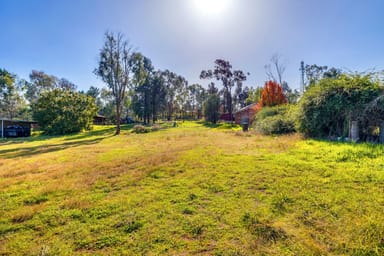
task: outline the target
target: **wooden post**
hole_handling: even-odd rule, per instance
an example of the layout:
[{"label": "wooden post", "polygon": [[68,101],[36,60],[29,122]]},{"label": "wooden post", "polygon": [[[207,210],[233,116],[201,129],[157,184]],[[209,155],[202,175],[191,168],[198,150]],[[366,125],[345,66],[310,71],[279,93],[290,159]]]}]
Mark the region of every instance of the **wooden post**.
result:
[{"label": "wooden post", "polygon": [[379,141],[380,143],[384,143],[384,123],[383,121],[380,125],[379,130]]},{"label": "wooden post", "polygon": [[358,121],[351,121],[351,128],[350,132],[351,134],[351,138],[350,138],[353,142],[357,142],[359,139],[359,130]]}]

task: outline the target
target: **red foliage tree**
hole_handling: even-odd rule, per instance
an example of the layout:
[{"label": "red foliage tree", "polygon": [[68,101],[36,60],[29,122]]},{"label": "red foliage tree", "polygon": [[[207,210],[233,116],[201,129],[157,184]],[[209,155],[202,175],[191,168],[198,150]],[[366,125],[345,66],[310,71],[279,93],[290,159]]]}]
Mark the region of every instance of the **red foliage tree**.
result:
[{"label": "red foliage tree", "polygon": [[270,106],[274,106],[284,104],[288,103],[287,99],[284,94],[282,88],[277,82],[273,81],[269,81],[265,83],[261,96],[259,103],[259,107]]}]

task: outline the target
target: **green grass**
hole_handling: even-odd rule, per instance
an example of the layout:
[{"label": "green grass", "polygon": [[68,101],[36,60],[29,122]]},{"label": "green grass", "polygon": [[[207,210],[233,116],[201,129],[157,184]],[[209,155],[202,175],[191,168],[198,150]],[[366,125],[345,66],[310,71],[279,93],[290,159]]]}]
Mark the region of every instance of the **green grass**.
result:
[{"label": "green grass", "polygon": [[97,127],[94,131],[60,137],[38,136],[22,139],[0,141],[0,255],[250,255],[384,255],[384,147],[380,145],[336,143],[302,139],[297,135],[270,137],[238,131],[239,127],[228,125],[208,125],[204,123],[179,122],[177,127],[163,124],[164,129],[144,134],[131,133],[132,126],[125,126],[120,136],[113,136],[113,127]]}]

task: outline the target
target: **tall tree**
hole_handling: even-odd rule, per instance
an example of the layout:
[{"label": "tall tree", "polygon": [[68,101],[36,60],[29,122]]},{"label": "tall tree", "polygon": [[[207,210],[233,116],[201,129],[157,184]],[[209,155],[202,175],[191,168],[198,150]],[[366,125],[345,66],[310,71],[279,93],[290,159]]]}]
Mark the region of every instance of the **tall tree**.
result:
[{"label": "tall tree", "polygon": [[121,120],[122,104],[126,95],[126,91],[130,83],[130,77],[132,70],[131,62],[132,54],[131,45],[126,41],[121,33],[115,34],[111,32],[107,32],[105,35],[105,40],[103,48],[100,51],[100,57],[98,66],[95,70],[94,73],[104,81],[108,86],[111,89],[114,100],[116,111],[116,135],[120,134],[121,126],[120,128]]},{"label": "tall tree", "polygon": [[176,96],[175,101],[177,110],[180,116],[184,121],[185,118],[186,110],[188,103],[188,82],[184,77],[180,76],[179,75],[175,81],[177,83],[175,84],[176,90]]},{"label": "tall tree", "polygon": [[258,103],[261,97],[263,89],[263,87],[258,87],[254,88],[250,88],[248,94],[248,96],[245,101],[247,105],[253,104],[254,103]]},{"label": "tall tree", "polygon": [[306,80],[305,82],[306,86],[311,86],[315,84],[321,80],[323,78],[330,78],[334,79],[338,78],[342,74],[342,70],[332,67],[333,68],[328,68],[328,66],[320,66],[315,64],[309,65],[307,64],[304,69]]},{"label": "tall tree", "polygon": [[43,71],[32,70],[31,74],[29,75],[30,81],[29,83],[25,83],[26,93],[25,91],[25,96],[30,103],[34,103],[42,93],[47,91],[51,91],[55,89],[62,89],[64,90],[75,91],[78,87],[73,83],[64,78],[59,79],[55,76],[47,74]]},{"label": "tall tree", "polygon": [[218,88],[215,87],[214,83],[210,83],[208,87],[208,95],[206,100],[203,105],[205,119],[210,122],[215,123],[219,120],[219,116],[220,100],[218,93]]},{"label": "tall tree", "polygon": [[12,119],[17,117],[21,117],[22,112],[26,109],[26,105],[21,91],[22,87],[17,81],[16,75],[10,73],[4,69],[0,69],[0,116],[6,117]]},{"label": "tall tree", "polygon": [[151,86],[150,90],[151,92],[150,96],[151,109],[152,121],[154,124],[157,120],[158,114],[160,111],[165,109],[165,93],[166,93],[165,89],[164,80],[161,74],[161,71],[156,71],[151,77],[150,81]]},{"label": "tall tree", "polygon": [[242,82],[246,80],[246,76],[243,71],[239,70],[232,70],[232,65],[227,61],[220,59],[215,59],[215,65],[213,70],[203,70],[200,75],[200,79],[215,79],[221,81],[223,86],[224,106],[225,111],[229,111],[228,112],[231,118],[232,116],[234,106],[233,102],[235,102],[234,98],[237,96],[232,95],[232,89],[234,86],[241,87]]},{"label": "tall tree", "polygon": [[26,91],[25,95],[27,99],[30,103],[34,103],[42,92],[53,90],[55,88],[57,88],[57,80],[58,80],[55,76],[49,75],[42,71],[32,70],[31,74],[29,75],[30,81],[31,82],[26,84]]},{"label": "tall tree", "polygon": [[85,94],[93,98],[96,104],[98,112],[99,111],[102,109],[103,105],[101,98],[100,99],[101,92],[99,88],[94,86],[90,86],[90,87]]},{"label": "tall tree", "polygon": [[75,91],[77,88],[77,86],[73,83],[64,78],[62,78],[58,80],[57,81],[58,88],[65,90]]},{"label": "tall tree", "polygon": [[189,93],[189,99],[191,107],[192,115],[193,117],[196,113],[196,119],[200,119],[202,114],[203,101],[204,102],[206,98],[206,91],[204,87],[202,85],[198,84],[193,84],[188,87]]},{"label": "tall tree", "polygon": [[4,69],[0,69],[0,115],[12,119],[16,117],[21,108],[22,104],[22,98],[19,92],[19,87],[16,81],[16,75],[10,73]]},{"label": "tall tree", "polygon": [[144,56],[140,53],[133,53],[130,63],[132,67],[133,77],[132,82],[134,86],[134,91],[132,99],[132,104],[134,112],[139,116],[144,119],[145,124],[150,122],[151,108],[151,81],[154,70],[153,66],[150,59]]},{"label": "tall tree", "polygon": [[278,82],[282,88],[284,93],[287,95],[292,92],[292,91],[287,82],[283,80],[283,75],[286,69],[286,65],[284,61],[282,60],[282,56],[279,54],[275,53],[270,59],[270,63],[264,66],[268,80]]}]

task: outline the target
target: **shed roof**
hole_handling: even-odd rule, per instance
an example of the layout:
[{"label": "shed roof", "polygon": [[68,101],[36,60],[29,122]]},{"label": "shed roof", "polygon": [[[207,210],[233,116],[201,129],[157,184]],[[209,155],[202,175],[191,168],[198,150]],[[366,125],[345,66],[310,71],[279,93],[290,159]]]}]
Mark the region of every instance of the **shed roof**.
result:
[{"label": "shed roof", "polygon": [[249,109],[257,105],[257,103],[253,103],[253,104],[248,105],[242,108],[235,112],[236,113],[238,113]]},{"label": "shed roof", "polygon": [[37,122],[36,121],[24,120],[20,120],[5,118],[1,118],[0,116],[0,121],[4,121],[18,123],[24,123],[37,124]]}]

